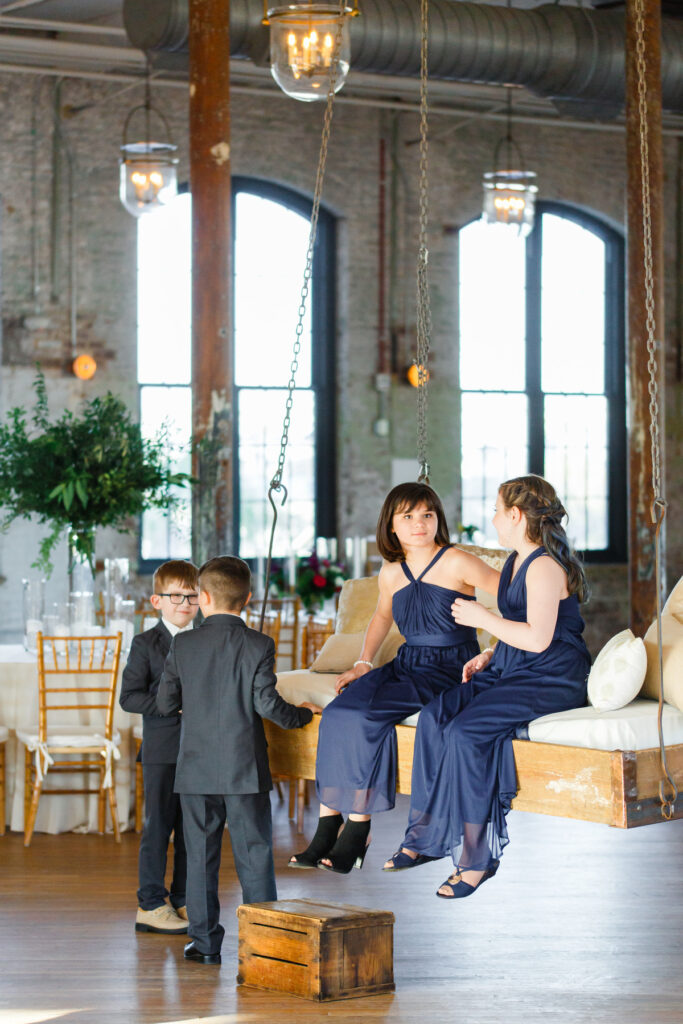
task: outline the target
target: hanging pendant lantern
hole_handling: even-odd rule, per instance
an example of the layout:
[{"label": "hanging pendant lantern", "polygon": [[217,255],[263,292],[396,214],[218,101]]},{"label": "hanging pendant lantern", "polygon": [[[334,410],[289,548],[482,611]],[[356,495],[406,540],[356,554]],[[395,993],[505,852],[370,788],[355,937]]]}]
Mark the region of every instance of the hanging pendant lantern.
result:
[{"label": "hanging pendant lantern", "polygon": [[[120,162],[120,200],[128,212],[137,217],[156,210],[173,200],[177,195],[177,158],[175,154],[177,147],[173,142],[168,122],[160,110],[151,103],[150,78],[148,65],[145,87],[145,102],[130,109],[124,125]],[[143,130],[142,141],[130,141],[130,126],[136,114]],[[161,137],[164,141],[153,140],[151,126],[152,114],[161,123],[163,130]]]},{"label": "hanging pendant lantern", "polygon": [[264,0],[263,24],[270,25],[270,52],[271,72],[276,82],[287,95],[303,101],[326,99],[331,77],[334,76],[334,93],[338,92],[346,81],[350,64],[350,42],[349,19],[358,14],[357,1],[338,3],[314,3],[309,0],[299,0],[284,6],[268,7],[268,0]]},{"label": "hanging pendant lantern", "polygon": [[[536,183],[536,173],[525,169],[521,149],[512,137],[512,108],[511,87],[507,86],[507,135],[497,143],[494,153],[494,171],[483,174],[483,218],[486,223],[506,225],[516,229],[520,236],[525,237],[531,232],[534,222],[536,197],[538,190]],[[501,154],[504,148],[504,160]]]}]

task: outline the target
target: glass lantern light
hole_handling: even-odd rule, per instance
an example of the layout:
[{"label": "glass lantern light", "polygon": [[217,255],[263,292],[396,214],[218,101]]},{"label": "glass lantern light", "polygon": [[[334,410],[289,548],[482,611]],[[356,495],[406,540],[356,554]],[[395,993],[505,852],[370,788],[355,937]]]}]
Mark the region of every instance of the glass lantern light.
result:
[{"label": "glass lantern light", "polygon": [[341,89],[347,77],[350,64],[350,42],[349,19],[358,14],[357,1],[339,3],[315,3],[310,0],[299,0],[284,6],[268,7],[268,0],[264,0],[264,12],[263,23],[270,26],[270,52],[271,72],[276,82],[287,95],[303,101],[327,99],[330,77],[334,70],[334,93]]},{"label": "glass lantern light", "polygon": [[[137,217],[156,210],[173,200],[177,195],[177,158],[175,154],[177,147],[173,142],[168,122],[160,110],[151,103],[149,71],[145,82],[145,102],[130,109],[124,125],[120,162],[120,200],[128,212]],[[136,115],[144,131],[142,141],[130,141],[131,123]],[[153,114],[163,127],[163,142],[152,139],[151,122]]]},{"label": "glass lantern light", "polygon": [[[483,218],[486,223],[504,225],[516,229],[520,236],[525,237],[531,232],[534,223],[536,195],[538,191],[536,180],[536,173],[525,170],[521,149],[512,138],[511,123],[511,89],[507,87],[507,135],[497,143],[494,155],[494,170],[483,174]],[[504,147],[505,159],[500,158]]]}]

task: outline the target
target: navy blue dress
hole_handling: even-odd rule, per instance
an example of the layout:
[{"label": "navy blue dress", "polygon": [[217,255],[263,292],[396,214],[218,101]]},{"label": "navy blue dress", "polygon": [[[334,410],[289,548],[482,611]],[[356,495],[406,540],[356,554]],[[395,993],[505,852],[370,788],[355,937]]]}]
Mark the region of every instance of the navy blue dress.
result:
[{"label": "navy blue dress", "polygon": [[[586,682],[591,659],[582,637],[583,623],[575,595],[560,601],[555,631],[550,645],[541,653],[528,652],[499,641],[487,668],[475,674],[470,681],[444,693],[419,714],[413,763],[409,825],[401,846],[437,858],[450,855],[461,870],[482,870],[499,857],[508,840],[505,818],[517,790],[512,741],[518,728],[543,715],[582,706],[586,701]],[[526,576],[530,563],[546,553],[541,547],[526,558],[512,579],[515,553],[507,559],[499,581],[498,606],[504,619],[527,622]]]},{"label": "navy blue dress", "polygon": [[324,805],[344,813],[368,814],[393,808],[395,801],[397,759],[396,724],[420,710],[440,694],[459,687],[463,664],[479,653],[475,629],[455,625],[450,609],[455,597],[473,598],[425,581],[424,577],[448,548],[444,546],[416,580],[405,563],[400,563],[409,583],[393,594],[392,605],[393,617],[405,639],[393,661],[371,671],[352,683],[324,709],[321,720],[317,756],[316,783],[317,795]]}]

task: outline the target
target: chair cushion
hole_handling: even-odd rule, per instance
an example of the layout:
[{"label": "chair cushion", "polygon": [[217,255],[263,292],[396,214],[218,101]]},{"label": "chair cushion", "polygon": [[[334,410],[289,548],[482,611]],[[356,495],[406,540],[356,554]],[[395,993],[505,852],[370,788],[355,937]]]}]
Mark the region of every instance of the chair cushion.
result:
[{"label": "chair cushion", "polygon": [[377,576],[347,580],[343,583],[340,595],[337,614],[336,627],[336,633],[350,633],[355,634],[364,632],[377,606],[379,592]]},{"label": "chair cushion", "polygon": [[0,725],[0,743],[3,743],[7,741],[9,736],[9,731],[6,726]]},{"label": "chair cushion", "polygon": [[[315,660],[310,667],[311,671],[319,673],[341,673],[353,667],[354,662],[360,657],[365,631],[355,633],[336,633],[329,637]],[[375,666],[379,666],[393,660],[399,647],[403,642],[403,638],[396,627],[393,624],[390,630],[374,660]]]},{"label": "chair cushion", "polygon": [[[283,698],[290,703],[298,705],[305,701],[317,704],[324,708],[336,697],[335,684],[338,673],[330,674],[314,673],[309,670],[295,670],[277,673],[277,690]],[[415,714],[398,724],[416,725],[419,714]]]},{"label": "chair cushion", "polygon": [[[547,715],[532,721],[529,725],[529,737],[531,741],[604,750],[640,750],[657,748],[659,744],[657,723],[658,703],[652,700],[636,699],[625,707],[612,711],[600,712],[591,706]],[[663,710],[663,731],[665,743],[669,746],[683,743],[683,712],[666,704]]]},{"label": "chair cushion", "polygon": [[[664,700],[683,712],[683,621],[676,616],[662,613],[662,636]],[[647,657],[647,670],[640,696],[658,699],[659,691],[659,660],[656,622],[653,622],[646,633],[644,640]]]},{"label": "chair cushion", "polygon": [[[88,747],[98,747],[103,742],[103,732],[98,732],[96,727],[84,725],[83,726],[68,724],[54,726],[48,730],[47,739],[48,748],[70,746],[83,748]],[[16,733],[18,739],[27,746],[34,745],[39,742],[39,729],[37,725],[24,729],[18,729]],[[115,746],[119,746],[121,742],[121,734],[115,729],[112,736],[112,742]]]},{"label": "chair cushion", "polygon": [[634,636],[629,628],[611,638],[598,655],[591,669],[588,680],[588,699],[596,710],[603,712],[619,709],[630,703],[638,694],[643,683],[647,666],[647,657],[643,640]]},{"label": "chair cushion", "polygon": [[671,592],[664,606],[663,611],[663,615],[670,615],[677,619],[683,624],[683,575]]},{"label": "chair cushion", "polygon": [[[683,576],[671,591],[662,611],[662,633],[664,692],[664,700],[683,711]],[[646,633],[644,640],[647,656],[647,670],[640,696],[659,699],[659,660],[656,622],[653,622]]]}]

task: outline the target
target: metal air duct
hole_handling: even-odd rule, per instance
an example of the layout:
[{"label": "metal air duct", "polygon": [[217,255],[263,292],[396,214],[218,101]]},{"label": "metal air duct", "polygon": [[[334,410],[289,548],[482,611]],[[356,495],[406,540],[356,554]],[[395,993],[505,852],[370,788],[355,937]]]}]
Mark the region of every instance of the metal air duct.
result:
[{"label": "metal air duct", "polygon": [[[586,108],[615,113],[624,105],[625,30],[623,10],[598,10],[550,4],[527,10],[456,0],[430,0],[429,76],[436,79],[489,84],[517,84],[562,106],[578,102]],[[351,24],[352,66],[355,70],[417,78],[420,64],[420,12],[417,0],[361,0],[361,16]],[[123,11],[124,24],[132,45],[144,50],[186,53],[188,37],[188,0],[124,0]],[[262,63],[267,59],[267,30],[260,25],[261,6],[253,0],[232,0],[230,31],[232,56]],[[664,109],[683,113],[683,21],[662,18],[662,92]]]}]

